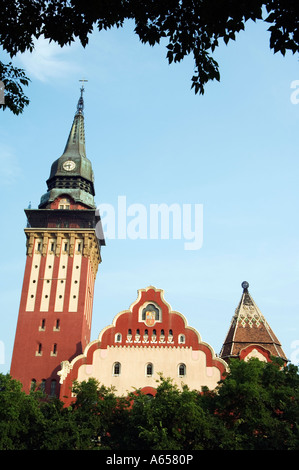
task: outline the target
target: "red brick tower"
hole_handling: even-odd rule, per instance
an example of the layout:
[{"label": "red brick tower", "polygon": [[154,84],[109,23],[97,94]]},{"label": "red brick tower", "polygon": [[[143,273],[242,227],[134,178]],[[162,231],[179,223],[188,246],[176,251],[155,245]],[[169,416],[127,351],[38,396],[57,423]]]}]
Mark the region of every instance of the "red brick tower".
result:
[{"label": "red brick tower", "polygon": [[25,210],[28,222],[25,232],[27,239],[27,256],[10,375],[21,382],[27,393],[33,385],[40,386],[47,394],[59,396],[59,378],[56,373],[60,368],[60,363],[67,358],[71,359],[82,352],[90,340],[94,287],[98,266],[101,261],[100,247],[105,241],[97,237],[101,217],[97,215],[94,199],[94,181],[91,162],[86,158],[83,107],[83,86],[76,113],[63,155],[52,164],[50,176],[47,181],[48,191],[42,197],[38,209]]}]

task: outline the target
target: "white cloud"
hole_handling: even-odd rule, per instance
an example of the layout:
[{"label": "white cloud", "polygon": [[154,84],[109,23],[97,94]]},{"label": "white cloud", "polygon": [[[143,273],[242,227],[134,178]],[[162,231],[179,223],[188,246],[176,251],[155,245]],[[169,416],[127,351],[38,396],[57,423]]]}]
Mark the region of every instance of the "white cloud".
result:
[{"label": "white cloud", "polygon": [[[35,47],[32,53],[28,51],[17,56],[22,66],[30,77],[39,80],[43,82],[47,82],[55,78],[61,78],[73,73],[79,72],[80,67],[67,57],[70,54],[71,48],[66,46],[62,48],[57,43],[51,43],[42,37],[35,41]],[[76,47],[76,44],[72,44],[72,48]]]}]

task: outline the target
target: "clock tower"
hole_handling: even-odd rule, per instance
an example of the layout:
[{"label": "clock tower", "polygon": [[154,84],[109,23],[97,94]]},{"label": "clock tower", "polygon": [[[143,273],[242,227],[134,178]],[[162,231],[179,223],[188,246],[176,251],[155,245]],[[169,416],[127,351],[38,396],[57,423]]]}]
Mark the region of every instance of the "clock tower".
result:
[{"label": "clock tower", "polygon": [[21,382],[26,392],[36,386],[44,390],[48,395],[59,396],[59,377],[56,375],[62,361],[69,360],[82,353],[90,340],[94,287],[98,266],[101,261],[101,245],[105,244],[102,234],[100,218],[94,202],[94,177],[90,160],[86,156],[85,146],[83,86],[74,119],[63,155],[52,164],[47,186],[48,190],[41,198],[38,209],[25,209],[28,223],[25,232],[27,241],[26,248],[26,263],[10,375]]}]

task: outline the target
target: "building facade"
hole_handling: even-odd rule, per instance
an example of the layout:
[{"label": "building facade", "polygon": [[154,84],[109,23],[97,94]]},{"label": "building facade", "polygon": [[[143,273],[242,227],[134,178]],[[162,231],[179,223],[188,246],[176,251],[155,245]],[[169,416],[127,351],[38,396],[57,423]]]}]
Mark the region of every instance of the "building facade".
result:
[{"label": "building facade", "polygon": [[38,209],[25,210],[28,222],[25,232],[27,242],[26,263],[11,366],[11,376],[21,382],[26,393],[34,386],[42,388],[46,394],[59,397],[68,405],[72,400],[72,381],[83,381],[93,377],[106,386],[114,386],[117,393],[123,395],[140,388],[146,393],[154,395],[160,373],[165,377],[171,377],[178,386],[185,384],[192,389],[201,390],[203,386],[213,390],[229,369],[229,361],[233,358],[245,360],[256,357],[264,361],[270,361],[273,355],[287,360],[279,342],[249,293],[247,282],[242,283],[243,292],[219,356],[215,354],[213,348],[202,340],[200,334],[188,324],[185,315],[172,309],[165,299],[163,290],[152,286],[139,290],[137,298],[128,309],[117,314],[112,323],[100,332],[98,339],[90,342],[94,288],[98,267],[101,262],[101,246],[105,244],[99,215],[94,202],[94,177],[91,163],[86,156],[82,88],[75,115],[63,154],[52,164],[46,192],[42,197]]},{"label": "building facade", "polygon": [[193,328],[188,326],[186,318],[181,313],[172,310],[171,306],[165,300],[163,290],[150,286],[139,290],[137,300],[131,305],[129,309],[121,312],[114,318],[113,323],[102,330],[97,340],[91,342],[86,348],[83,354],[79,355],[70,362],[64,361],[60,372],[61,394],[68,404],[72,400],[71,391],[73,381],[87,381],[91,376],[106,386],[113,386],[118,395],[125,395],[136,388],[141,389],[148,394],[154,394],[160,374],[165,377],[171,377],[180,388],[182,383],[186,384],[192,389],[200,389],[206,385],[209,389],[214,389],[227,370],[227,364],[223,359],[216,357],[213,348],[202,340],[199,333]]}]

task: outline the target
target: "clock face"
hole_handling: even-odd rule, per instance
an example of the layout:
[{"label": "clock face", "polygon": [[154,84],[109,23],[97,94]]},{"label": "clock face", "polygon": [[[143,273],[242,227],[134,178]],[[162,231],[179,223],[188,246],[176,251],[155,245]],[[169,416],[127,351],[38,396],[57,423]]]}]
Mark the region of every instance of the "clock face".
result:
[{"label": "clock face", "polygon": [[74,170],[76,166],[75,162],[74,162],[70,160],[63,162],[63,169],[67,171],[69,171]]}]

